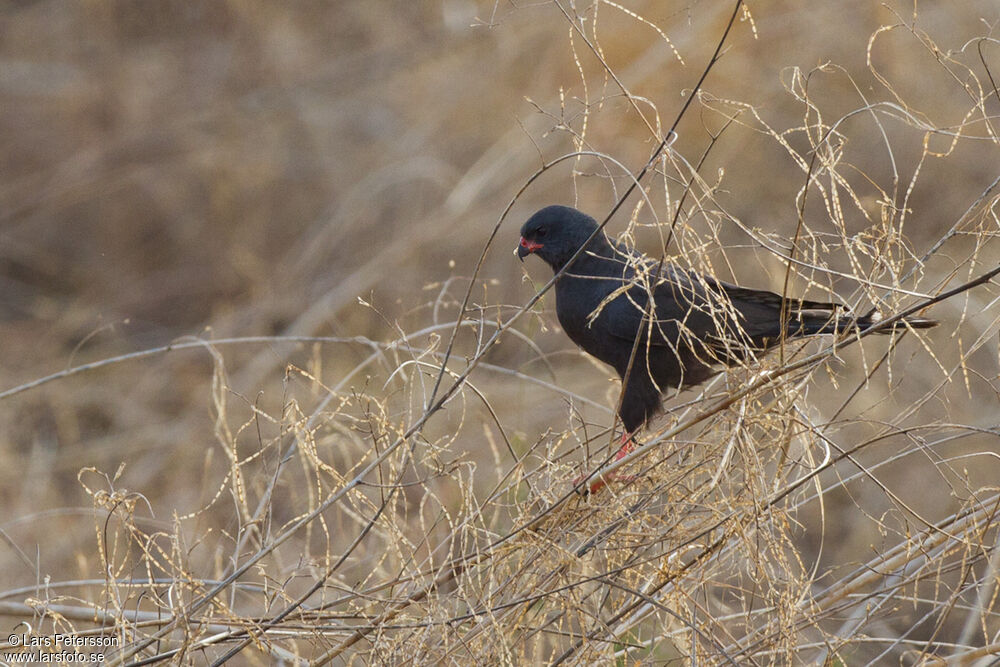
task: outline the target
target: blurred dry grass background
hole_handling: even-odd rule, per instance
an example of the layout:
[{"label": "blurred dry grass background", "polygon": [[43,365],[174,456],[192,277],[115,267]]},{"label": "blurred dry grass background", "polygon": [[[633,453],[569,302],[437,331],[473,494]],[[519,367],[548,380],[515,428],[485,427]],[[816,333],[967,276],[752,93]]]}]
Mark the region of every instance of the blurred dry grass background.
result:
[{"label": "blurred dry grass background", "polygon": [[[987,660],[1000,642],[996,603],[1000,401],[997,284],[983,285],[932,307],[937,330],[851,345],[690,425],[684,421],[754,377],[742,369],[680,396],[648,436],[644,481],[586,501],[566,497],[570,479],[605,459],[617,390],[608,370],[583,358],[558,330],[549,294],[494,345],[483,344],[549,278],[542,264],[512,258],[519,222],[544,203],[574,204],[601,219],[631,180],[612,160],[581,156],[548,170],[520,195],[485,257],[449,367],[457,375],[480,353],[480,362],[447,405],[417,429],[477,260],[503,210],[542,163],[576,150],[602,153],[635,172],[645,163],[709,60],[732,10],[731,3],[497,3],[445,0],[433,2],[27,2],[2,5],[0,52],[0,392],[72,367],[197,338],[203,343],[74,374],[0,399],[0,611],[39,628],[113,633],[130,647],[163,632],[130,659],[214,662],[253,636],[236,661],[554,662],[923,664]],[[995,1],[957,3],[765,3],[744,11],[658,169],[608,226],[655,256],[676,213],[675,259],[751,287],[782,290],[791,238],[799,234],[789,293],[895,312],[997,267],[1000,49]],[[828,340],[810,343],[793,361],[830,348]],[[359,487],[345,483],[381,456]],[[286,337],[218,344],[235,337]]]}]

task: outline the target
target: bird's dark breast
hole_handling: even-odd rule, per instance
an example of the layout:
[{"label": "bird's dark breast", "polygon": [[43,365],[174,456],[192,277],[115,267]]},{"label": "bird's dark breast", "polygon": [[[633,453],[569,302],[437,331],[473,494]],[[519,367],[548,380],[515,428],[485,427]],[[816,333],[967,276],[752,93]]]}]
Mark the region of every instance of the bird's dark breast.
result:
[{"label": "bird's dark breast", "polygon": [[594,357],[617,368],[619,363],[620,352],[610,339],[608,316],[604,301],[620,283],[611,284],[598,281],[567,277],[556,284],[557,317],[564,331],[575,344]]},{"label": "bird's dark breast", "polygon": [[569,338],[584,351],[602,361],[616,367],[617,356],[615,348],[609,344],[607,329],[607,316],[603,313],[599,313],[593,322],[589,321],[590,313],[597,309],[595,304],[595,308],[585,312],[583,308],[560,308],[557,313],[560,324]]},{"label": "bird's dark breast", "polygon": [[[638,336],[643,314],[635,305],[641,303],[640,295],[621,293],[622,279],[585,279],[569,277],[556,285],[557,315],[561,325],[569,338],[588,354],[613,367],[622,378],[626,375],[636,338],[640,337],[639,363],[633,363],[633,377],[646,374],[646,354],[652,354],[650,359],[655,367],[676,366],[677,360],[670,347],[648,348],[644,342],[646,337]],[[663,329],[671,330],[669,324]]]},{"label": "bird's dark breast", "polygon": [[[669,389],[677,389],[699,384],[716,373],[717,365],[707,358],[704,352],[696,353],[681,334],[678,319],[690,319],[677,307],[668,309],[674,302],[660,304],[663,310],[654,322],[643,319],[646,300],[644,288],[636,286],[612,299],[607,298],[622,286],[622,281],[599,281],[570,278],[556,285],[557,313],[561,326],[572,341],[590,355],[615,368],[621,378],[630,375],[629,385],[651,385],[656,388],[647,392],[654,396]],[[635,358],[630,364],[634,349]]]}]

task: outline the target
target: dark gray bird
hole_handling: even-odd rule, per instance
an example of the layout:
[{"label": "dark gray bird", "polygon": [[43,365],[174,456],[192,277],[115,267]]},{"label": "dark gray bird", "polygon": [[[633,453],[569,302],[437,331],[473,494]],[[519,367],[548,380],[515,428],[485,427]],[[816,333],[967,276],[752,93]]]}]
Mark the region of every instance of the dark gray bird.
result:
[{"label": "dark gray bird", "polygon": [[[618,412],[626,431],[621,457],[632,447],[629,438],[661,408],[661,395],[670,388],[681,389],[701,383],[726,367],[778,345],[782,339],[843,332],[877,323],[875,314],[853,316],[842,304],[789,299],[768,291],[742,288],[665,263],[660,267],[656,261],[612,242],[601,231],[555,284],[557,318],[570,339],[586,352],[613,367],[624,382]],[[539,210],[522,226],[517,255],[522,260],[531,253],[538,256],[558,273],[599,227],[595,219],[571,207],[554,205]],[[911,328],[929,328],[937,323],[930,319],[910,318],[904,321]]]}]

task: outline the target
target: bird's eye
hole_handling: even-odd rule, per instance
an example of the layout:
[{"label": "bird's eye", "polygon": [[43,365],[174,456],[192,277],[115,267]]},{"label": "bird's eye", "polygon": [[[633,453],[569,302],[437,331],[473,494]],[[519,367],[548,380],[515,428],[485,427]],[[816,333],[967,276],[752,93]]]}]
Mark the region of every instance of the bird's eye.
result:
[{"label": "bird's eye", "polygon": [[539,228],[536,233],[536,237],[540,238],[544,238],[546,234],[546,229],[544,228]]}]

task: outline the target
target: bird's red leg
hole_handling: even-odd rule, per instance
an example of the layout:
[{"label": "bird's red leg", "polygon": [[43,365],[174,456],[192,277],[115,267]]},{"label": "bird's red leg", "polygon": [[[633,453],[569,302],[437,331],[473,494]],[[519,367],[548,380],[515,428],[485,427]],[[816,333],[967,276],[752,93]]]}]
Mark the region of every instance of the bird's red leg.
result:
[{"label": "bird's red leg", "polygon": [[620,460],[635,449],[635,444],[631,433],[625,432],[622,437],[619,450],[615,457],[615,461]]},{"label": "bird's red leg", "polygon": [[[625,483],[633,481],[636,477],[631,475],[621,476],[614,473],[609,473],[602,476],[598,476],[588,486],[579,490],[583,495],[594,494],[601,490],[609,482],[621,482]],[[632,433],[625,432],[622,437],[620,447],[614,458],[615,461],[619,461],[630,453],[635,449],[635,442],[632,438]],[[587,475],[582,475],[573,480],[573,486],[578,485]]]}]

